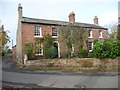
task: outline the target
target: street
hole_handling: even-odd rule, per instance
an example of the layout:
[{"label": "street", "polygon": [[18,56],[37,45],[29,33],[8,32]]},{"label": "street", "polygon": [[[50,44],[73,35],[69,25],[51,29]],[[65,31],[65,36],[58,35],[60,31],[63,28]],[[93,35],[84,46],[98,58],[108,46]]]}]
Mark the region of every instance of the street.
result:
[{"label": "street", "polygon": [[[16,71],[9,71],[4,69],[4,68],[8,68],[10,69],[11,64],[12,66],[12,62],[8,60],[3,60],[2,64],[3,68],[2,75],[2,81],[18,83],[29,84],[35,84],[39,86],[49,87],[64,88],[80,88],[84,87],[89,88],[118,88],[118,74],[110,74],[106,75],[98,74],[99,75],[95,74],[97,75],[93,74],[95,75],[89,74],[88,75],[82,74],[84,75],[77,73],[79,74],[66,74],[68,73],[61,74],[63,73],[59,74],[50,74],[46,72],[47,73],[27,73],[26,71],[26,73],[19,71],[21,70],[14,72]],[[11,69],[13,69],[12,67]]]},{"label": "street", "polygon": [[23,73],[9,72],[3,71],[2,77],[3,75],[3,81],[7,81],[19,83],[25,83],[36,84],[42,86],[52,87],[65,88],[80,88],[82,86],[86,86],[86,88],[117,88],[118,86],[118,76],[95,76],[91,77],[93,76],[89,76],[73,75],[55,75],[39,74],[29,74]]}]

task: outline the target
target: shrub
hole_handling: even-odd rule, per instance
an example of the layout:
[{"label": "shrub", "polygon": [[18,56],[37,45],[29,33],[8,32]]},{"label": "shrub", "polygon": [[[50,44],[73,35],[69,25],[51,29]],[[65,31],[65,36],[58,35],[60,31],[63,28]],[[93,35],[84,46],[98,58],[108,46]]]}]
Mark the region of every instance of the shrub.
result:
[{"label": "shrub", "polygon": [[104,42],[97,41],[94,46],[93,51],[93,53],[94,57],[102,59],[105,58],[114,58],[118,56],[120,56],[120,42],[117,40],[104,40]]},{"label": "shrub", "polygon": [[88,68],[93,67],[93,62],[89,61],[85,61],[82,63],[82,67],[84,67]]},{"label": "shrub", "polygon": [[47,48],[46,54],[46,58],[57,58],[57,49],[53,46],[51,47],[48,49]]},{"label": "shrub", "polygon": [[31,43],[26,43],[25,46],[25,52],[28,57],[28,59],[32,59],[33,55],[33,44]]},{"label": "shrub", "polygon": [[89,52],[87,57],[89,58],[93,58],[93,53],[91,52]]},{"label": "shrub", "polygon": [[100,58],[100,56],[102,53],[102,43],[99,41],[97,41],[94,45],[93,52],[93,56],[97,58]]},{"label": "shrub", "polygon": [[44,38],[43,43],[43,47],[44,45],[43,49],[45,58],[49,58],[49,56],[50,50],[49,50],[52,46],[53,45],[53,41],[51,35],[47,34],[45,36],[44,34],[43,40]]},{"label": "shrub", "polygon": [[88,51],[86,49],[82,49],[78,52],[77,56],[80,58],[84,58],[88,56]]},{"label": "shrub", "polygon": [[3,50],[2,52],[2,56],[5,56],[5,52]]}]

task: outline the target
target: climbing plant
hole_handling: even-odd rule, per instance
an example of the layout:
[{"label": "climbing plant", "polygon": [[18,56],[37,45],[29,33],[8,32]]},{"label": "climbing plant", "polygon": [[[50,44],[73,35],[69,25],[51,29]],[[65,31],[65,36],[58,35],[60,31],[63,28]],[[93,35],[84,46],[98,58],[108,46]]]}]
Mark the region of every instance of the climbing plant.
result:
[{"label": "climbing plant", "polygon": [[67,55],[71,57],[72,55],[73,50],[72,52],[72,46],[76,44],[76,43],[80,46],[78,47],[82,47],[83,43],[83,35],[84,31],[81,27],[76,25],[73,23],[69,23],[68,25],[62,26],[61,27],[58,31],[59,36],[58,37],[59,42],[61,43],[65,42],[65,47],[66,45],[68,52],[66,53],[70,55]]}]

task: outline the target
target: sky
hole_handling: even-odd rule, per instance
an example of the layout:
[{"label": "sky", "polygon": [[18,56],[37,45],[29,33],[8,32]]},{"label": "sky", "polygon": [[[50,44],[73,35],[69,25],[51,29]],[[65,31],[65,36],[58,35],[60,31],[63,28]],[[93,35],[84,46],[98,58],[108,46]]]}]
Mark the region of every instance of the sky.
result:
[{"label": "sky", "polygon": [[[13,45],[17,44],[16,43],[16,37],[18,18],[18,13],[17,11],[18,5],[20,2],[23,8],[23,16],[28,17],[35,18],[46,19],[55,20],[68,21],[68,16],[70,12],[74,11],[75,13],[75,21],[78,22],[89,23],[93,24],[94,15],[95,17],[96,15],[99,19],[99,25],[105,27],[112,23],[117,23],[118,21],[118,1],[120,0],[0,0],[0,24],[3,25],[4,25],[5,30],[7,30],[9,31],[10,41],[14,40],[13,41]],[[11,41],[8,45],[12,48],[12,43]]]}]

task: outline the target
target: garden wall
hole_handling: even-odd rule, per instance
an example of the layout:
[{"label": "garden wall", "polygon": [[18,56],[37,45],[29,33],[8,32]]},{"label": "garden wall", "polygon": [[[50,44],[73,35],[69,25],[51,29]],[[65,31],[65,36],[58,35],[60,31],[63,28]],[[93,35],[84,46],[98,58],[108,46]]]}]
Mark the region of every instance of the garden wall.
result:
[{"label": "garden wall", "polygon": [[27,67],[25,68],[33,69],[34,67],[35,71],[37,69],[45,70],[46,69],[41,67],[47,67],[47,69],[51,70],[51,68],[52,66],[55,71],[57,67],[62,68],[64,71],[64,69],[66,70],[65,68],[67,68],[67,71],[71,68],[72,68],[74,72],[75,70],[79,71],[83,69],[86,70],[90,70],[88,69],[95,71],[95,70],[100,71],[118,71],[118,63],[119,59],[118,58],[114,59],[103,59],[99,60],[101,59],[91,58],[69,58],[69,59],[68,58],[64,59],[49,59],[33,60],[29,60],[27,61],[25,66]]},{"label": "garden wall", "polygon": [[72,58],[68,59],[48,59],[34,60],[29,60],[26,62],[26,66],[32,66],[30,65],[35,66],[33,65],[38,66],[48,66],[49,64],[53,64],[53,66],[81,66],[82,65],[84,61],[92,62],[94,66],[98,66],[96,65],[100,64],[100,60],[99,59],[91,58]]}]

